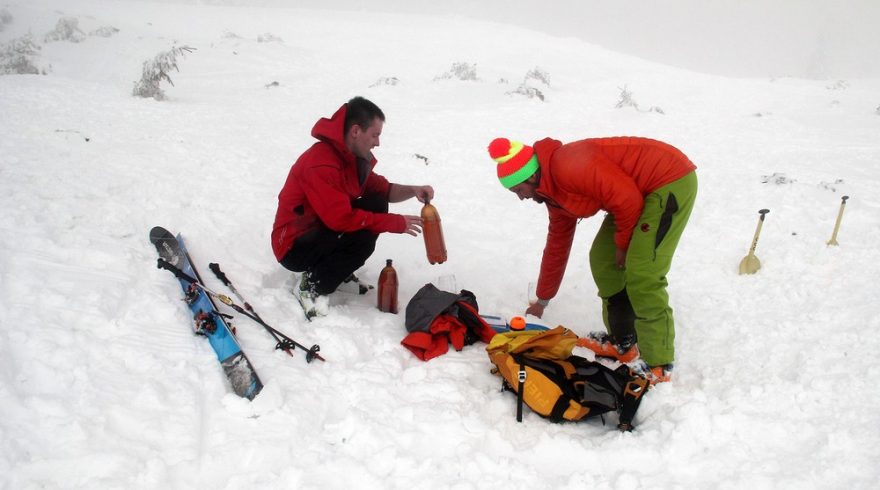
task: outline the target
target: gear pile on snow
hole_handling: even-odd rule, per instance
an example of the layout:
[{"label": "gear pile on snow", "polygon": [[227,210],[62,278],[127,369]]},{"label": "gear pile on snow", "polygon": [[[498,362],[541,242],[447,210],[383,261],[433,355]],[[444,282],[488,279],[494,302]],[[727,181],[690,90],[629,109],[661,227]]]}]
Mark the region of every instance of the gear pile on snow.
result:
[{"label": "gear pile on snow", "polygon": [[619,430],[630,431],[633,427],[632,422],[642,398],[648,389],[648,381],[625,365],[613,370],[599,363],[571,354],[578,337],[566,328],[560,326],[546,331],[529,330],[496,334],[487,348],[489,359],[495,366],[493,372],[503,377],[502,388],[514,392],[517,396],[517,421],[522,421],[522,405],[527,405],[536,413],[555,422],[580,420],[614,411],[619,415]]},{"label": "gear pile on snow", "polygon": [[426,361],[447,353],[450,342],[456,351],[460,351],[467,345],[480,341],[488,343],[496,333],[480,315],[475,295],[471,291],[463,290],[458,294],[442,291],[429,283],[422,287],[407,304],[405,325],[409,334],[400,342],[421,360]]}]

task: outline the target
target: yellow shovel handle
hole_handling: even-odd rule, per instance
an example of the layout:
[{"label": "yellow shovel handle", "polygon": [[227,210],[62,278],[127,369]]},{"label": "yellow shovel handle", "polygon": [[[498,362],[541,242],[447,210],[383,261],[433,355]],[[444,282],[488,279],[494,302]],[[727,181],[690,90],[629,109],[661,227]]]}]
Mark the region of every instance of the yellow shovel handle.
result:
[{"label": "yellow shovel handle", "polygon": [[749,251],[749,255],[754,255],[757,244],[762,227],[763,222],[767,213],[769,213],[769,209],[761,209],[759,212],[760,218],[756,229],[751,247]]},{"label": "yellow shovel handle", "polygon": [[843,196],[842,199],[835,225],[831,239],[828,241],[828,245],[838,245],[837,240],[836,240],[839,229],[847,200],[848,200],[849,196]]}]

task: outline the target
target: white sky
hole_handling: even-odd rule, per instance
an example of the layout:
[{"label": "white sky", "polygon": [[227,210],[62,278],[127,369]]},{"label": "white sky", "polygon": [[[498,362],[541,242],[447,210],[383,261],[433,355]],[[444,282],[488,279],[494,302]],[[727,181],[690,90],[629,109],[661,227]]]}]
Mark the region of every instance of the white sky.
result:
[{"label": "white sky", "polygon": [[530,0],[188,0],[188,3],[293,7],[455,15],[527,26],[536,30],[580,38],[613,50],[668,64],[698,71],[736,77],[793,77],[829,79],[871,77],[880,76],[880,0],[546,0],[542,2]]}]

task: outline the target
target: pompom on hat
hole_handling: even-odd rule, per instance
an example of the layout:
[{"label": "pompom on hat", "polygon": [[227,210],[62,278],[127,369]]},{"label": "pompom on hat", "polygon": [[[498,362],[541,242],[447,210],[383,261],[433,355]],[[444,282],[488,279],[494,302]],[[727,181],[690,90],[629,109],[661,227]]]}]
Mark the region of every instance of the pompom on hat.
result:
[{"label": "pompom on hat", "polygon": [[505,138],[495,138],[488,147],[489,156],[497,163],[497,175],[502,185],[508,189],[523,182],[532,176],[539,169],[539,164],[533,148],[520,142],[512,141]]}]

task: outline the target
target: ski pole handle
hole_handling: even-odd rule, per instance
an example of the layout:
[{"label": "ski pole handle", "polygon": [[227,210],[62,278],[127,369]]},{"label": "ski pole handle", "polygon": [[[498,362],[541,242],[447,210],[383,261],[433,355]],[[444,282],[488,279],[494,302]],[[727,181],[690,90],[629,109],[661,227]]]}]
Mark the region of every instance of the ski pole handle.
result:
[{"label": "ski pole handle", "polygon": [[[222,303],[235,309],[236,306],[230,297],[214,292],[207,288],[196,279],[190,276],[161,257],[157,262],[157,268],[164,269],[170,271],[179,279],[184,280],[196,285],[200,289],[210,296],[215,298],[222,302]],[[246,313],[243,311],[238,311],[241,313]]]},{"label": "ski pole handle", "polygon": [[215,275],[224,285],[228,287],[230,286],[230,282],[224,272],[220,268],[219,264],[215,263],[210,263],[209,268]]},{"label": "ski pole handle", "polygon": [[198,284],[199,281],[185,273],[181,270],[164,259],[160,257],[157,262],[157,268],[167,270],[173,273],[178,279],[185,280],[189,282]]},{"label": "ski pole handle", "polygon": [[218,263],[210,263],[209,268],[221,282],[230,289],[237,298],[243,303],[246,310],[258,317],[258,315],[247,301],[242,297],[234,286],[221,269]]}]

